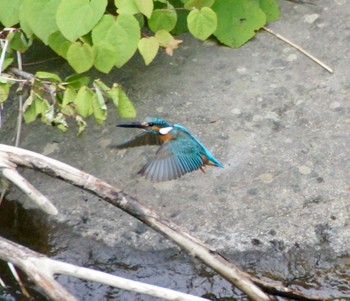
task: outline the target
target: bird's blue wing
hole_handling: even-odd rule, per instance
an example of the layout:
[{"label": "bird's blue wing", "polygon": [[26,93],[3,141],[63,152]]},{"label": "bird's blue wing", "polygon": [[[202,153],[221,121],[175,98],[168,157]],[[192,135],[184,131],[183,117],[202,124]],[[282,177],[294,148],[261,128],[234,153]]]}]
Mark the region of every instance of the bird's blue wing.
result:
[{"label": "bird's blue wing", "polygon": [[[176,179],[187,173],[198,169],[204,164],[201,156],[197,149],[199,148],[195,140],[190,139],[181,139],[181,137],[177,137],[177,139],[173,139],[168,141],[161,146],[157,152],[155,158],[149,161],[138,173],[154,182],[166,181]],[[187,134],[186,137],[182,138],[187,138]]]},{"label": "bird's blue wing", "polygon": [[146,131],[144,131],[138,135],[133,138],[115,146],[116,148],[121,149],[125,148],[132,147],[147,145],[160,145],[163,143],[162,142],[157,135],[151,133]]}]

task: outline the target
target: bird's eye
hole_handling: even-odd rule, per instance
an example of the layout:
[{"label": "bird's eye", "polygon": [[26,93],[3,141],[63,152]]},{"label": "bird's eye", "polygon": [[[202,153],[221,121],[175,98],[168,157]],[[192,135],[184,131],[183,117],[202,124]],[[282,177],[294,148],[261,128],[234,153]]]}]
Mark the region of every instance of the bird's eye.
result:
[{"label": "bird's eye", "polygon": [[155,124],[151,122],[147,124],[149,125],[147,126],[151,127]]}]

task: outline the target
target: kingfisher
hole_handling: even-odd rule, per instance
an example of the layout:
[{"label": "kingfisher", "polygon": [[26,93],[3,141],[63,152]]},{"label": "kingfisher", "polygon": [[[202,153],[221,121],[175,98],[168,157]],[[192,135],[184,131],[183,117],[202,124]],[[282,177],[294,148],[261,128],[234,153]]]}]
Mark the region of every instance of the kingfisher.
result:
[{"label": "kingfisher", "polygon": [[157,117],[147,117],[143,122],[134,122],[123,124],[118,124],[117,127],[136,128],[144,130],[135,137],[115,146],[120,149],[145,145],[161,145],[156,153],[154,158],[147,162],[138,173],[153,182],[159,182],[177,179],[185,174],[200,169],[203,173],[206,165],[223,168],[223,166],[204,146],[187,128],[178,124],[171,123]]}]

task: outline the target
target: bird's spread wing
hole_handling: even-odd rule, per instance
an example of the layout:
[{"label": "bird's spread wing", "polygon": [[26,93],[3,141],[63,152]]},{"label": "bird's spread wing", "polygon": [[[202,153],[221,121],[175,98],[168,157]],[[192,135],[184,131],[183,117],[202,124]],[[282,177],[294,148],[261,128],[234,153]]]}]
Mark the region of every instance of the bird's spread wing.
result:
[{"label": "bird's spread wing", "polygon": [[143,132],[131,139],[124,142],[115,146],[119,149],[120,149],[145,145],[161,145],[162,143],[158,136],[148,132],[145,131]]},{"label": "bird's spread wing", "polygon": [[180,139],[174,139],[168,141],[161,146],[157,152],[155,158],[149,161],[138,173],[154,182],[166,181],[176,179],[189,172],[199,169],[204,164],[200,154],[197,150],[195,141]]}]

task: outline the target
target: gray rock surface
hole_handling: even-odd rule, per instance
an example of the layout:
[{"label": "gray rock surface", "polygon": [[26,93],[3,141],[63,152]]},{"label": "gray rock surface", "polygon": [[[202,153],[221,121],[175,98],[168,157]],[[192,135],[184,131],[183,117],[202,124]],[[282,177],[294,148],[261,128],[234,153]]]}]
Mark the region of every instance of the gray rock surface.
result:
[{"label": "gray rock surface", "polygon": [[[74,129],[65,135],[38,122],[24,126],[21,146],[63,161],[102,179],[132,195],[214,247],[230,252],[268,249],[277,245],[286,250],[296,246],[319,249],[326,246],[340,253],[347,253],[350,243],[350,228],[349,131],[350,127],[349,106],[350,78],[350,2],[343,0],[321,0],[312,5],[282,1],[282,15],[279,21],[269,25],[271,29],[295,42],[334,68],[334,74],[329,73],[299,52],[265,31],[261,31],[254,39],[239,49],[231,49],[208,42],[202,43],[186,35],[181,37],[184,41],[172,58],[162,54],[148,67],[144,67],[141,57],[137,57],[120,70],[116,70],[107,76],[91,73],[107,82],[118,82],[122,84],[138,110],[138,120],[148,116],[159,116],[188,127],[224,165],[225,169],[207,168],[206,174],[196,171],[175,181],[155,184],[137,176],[137,172],[154,154],[157,148],[145,147],[119,151],[109,149],[107,145],[120,143],[136,134],[136,130],[115,128],[121,120],[110,109],[108,121],[102,126],[95,126],[92,119],[85,134],[76,138]],[[146,250],[165,249],[173,244],[124,213],[67,184],[30,171],[24,171],[25,175],[33,184],[54,201],[60,211],[59,220],[73,226],[74,231],[102,240],[109,245],[125,244]],[[14,114],[6,103],[5,124],[1,141],[10,144],[15,123],[10,118]],[[70,72],[68,65],[55,65],[56,70],[63,74]]]}]

